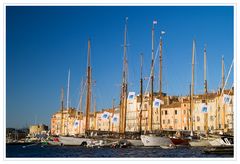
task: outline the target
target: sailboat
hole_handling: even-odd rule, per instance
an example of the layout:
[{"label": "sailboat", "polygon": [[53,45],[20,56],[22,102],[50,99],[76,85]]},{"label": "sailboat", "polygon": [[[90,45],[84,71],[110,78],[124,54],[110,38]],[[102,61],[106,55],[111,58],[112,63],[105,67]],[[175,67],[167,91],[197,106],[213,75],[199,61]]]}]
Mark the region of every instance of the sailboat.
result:
[{"label": "sailboat", "polygon": [[209,140],[207,138],[200,136],[195,136],[193,133],[193,117],[194,119],[193,108],[194,92],[194,74],[195,58],[195,49],[196,43],[195,45],[195,40],[193,40],[192,55],[192,81],[190,87],[190,120],[189,118],[190,122],[191,139],[189,142],[190,146],[209,146]]},{"label": "sailboat", "polygon": [[[173,146],[174,145],[172,141],[166,136],[164,136],[161,132],[160,135],[153,134],[147,134],[141,135],[141,140],[144,146],[156,146],[164,148],[169,148]],[[153,21],[152,32],[152,52],[151,71],[151,88],[150,101],[151,107],[149,111],[148,112],[148,118],[149,122],[148,123],[149,127],[148,129],[150,133],[152,132],[153,111],[153,87],[154,75],[153,71],[154,63],[154,25],[157,24],[157,21]],[[161,63],[162,55],[162,38],[160,38],[160,92],[159,94],[161,98],[162,92],[161,94],[162,90],[161,88],[162,86],[161,76],[162,78],[162,70],[161,66],[162,62]],[[160,122],[160,131],[162,130],[161,121]],[[160,107],[160,112],[159,112],[161,115],[161,104]]]},{"label": "sailboat", "polygon": [[[218,134],[220,135],[214,135],[217,137],[214,140],[210,141],[209,141],[211,146],[216,147],[232,147],[233,149],[234,143],[234,138],[232,134],[225,135],[222,133]],[[233,65],[233,61],[232,63],[229,70],[228,75],[226,82],[225,83],[224,76],[224,61],[222,56],[222,90],[220,94],[220,99],[224,100],[223,101],[223,114],[222,112],[223,118],[222,122],[223,126],[223,131],[225,131],[225,114],[226,116],[225,109],[225,103],[230,103],[230,97],[228,95],[230,94],[231,90],[229,92],[226,98],[224,95],[224,90],[230,73]],[[228,102],[225,102],[225,100],[227,101],[228,99]]]},{"label": "sailboat", "polygon": [[[64,136],[60,136],[59,139],[61,143],[61,145],[75,145],[73,146],[87,145],[90,141],[91,143],[91,139],[87,138],[87,132],[89,129],[89,119],[90,109],[91,97],[90,93],[91,81],[91,74],[90,57],[90,38],[88,41],[88,52],[87,75],[87,91],[86,108],[86,114],[85,131],[85,137],[76,137]],[[69,79],[68,81],[68,89],[69,87]],[[79,124],[78,126],[80,126]]]}]

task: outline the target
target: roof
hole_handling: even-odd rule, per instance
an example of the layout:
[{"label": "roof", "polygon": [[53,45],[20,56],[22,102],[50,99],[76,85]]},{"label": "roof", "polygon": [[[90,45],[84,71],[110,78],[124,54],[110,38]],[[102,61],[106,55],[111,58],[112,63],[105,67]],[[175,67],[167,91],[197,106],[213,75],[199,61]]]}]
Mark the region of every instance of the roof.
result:
[{"label": "roof", "polygon": [[181,107],[181,102],[176,102],[172,103],[168,105],[163,105],[162,108],[174,108]]}]

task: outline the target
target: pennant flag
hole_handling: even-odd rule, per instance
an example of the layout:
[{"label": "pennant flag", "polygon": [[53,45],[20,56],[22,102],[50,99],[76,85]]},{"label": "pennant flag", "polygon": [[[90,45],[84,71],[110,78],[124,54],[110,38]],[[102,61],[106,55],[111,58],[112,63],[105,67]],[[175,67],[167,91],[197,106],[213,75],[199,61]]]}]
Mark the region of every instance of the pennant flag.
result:
[{"label": "pennant flag", "polygon": [[207,113],[208,111],[208,106],[204,103],[203,102],[201,110],[203,114],[204,113]]},{"label": "pennant flag", "polygon": [[75,120],[74,123],[74,128],[77,128],[79,125],[79,120]]},{"label": "pennant flag", "polygon": [[164,35],[165,33],[165,31],[161,31],[161,35]]},{"label": "pennant flag", "polygon": [[156,108],[160,107],[161,101],[160,99],[155,99],[153,103],[153,107]]},{"label": "pennant flag", "polygon": [[110,115],[110,113],[109,112],[105,112],[101,115],[101,119],[108,119]]},{"label": "pennant flag", "polygon": [[112,118],[112,123],[114,124],[118,123],[118,119],[119,120],[117,115],[114,115]]},{"label": "pennant flag", "polygon": [[155,20],[154,19],[153,24],[157,24],[157,21]]},{"label": "pennant flag", "polygon": [[135,96],[135,92],[129,92],[128,96],[128,100],[133,100]]},{"label": "pennant flag", "polygon": [[230,104],[231,99],[230,95],[224,94],[223,97],[223,103],[228,104]]}]

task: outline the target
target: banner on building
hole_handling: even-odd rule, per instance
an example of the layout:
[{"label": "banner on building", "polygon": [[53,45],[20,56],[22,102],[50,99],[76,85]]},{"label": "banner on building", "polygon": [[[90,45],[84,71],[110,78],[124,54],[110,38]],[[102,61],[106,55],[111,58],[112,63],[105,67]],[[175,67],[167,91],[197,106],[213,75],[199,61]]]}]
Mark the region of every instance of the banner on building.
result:
[{"label": "banner on building", "polygon": [[159,99],[155,99],[153,103],[153,107],[155,108],[159,108],[160,106],[160,100]]},{"label": "banner on building", "polygon": [[119,119],[117,115],[114,115],[112,118],[112,122],[113,124],[117,124]]},{"label": "banner on building", "polygon": [[79,120],[75,120],[74,123],[74,128],[77,128],[79,125]]},{"label": "banner on building", "polygon": [[163,101],[159,99],[155,99],[153,103],[153,107],[155,108],[159,108],[161,104],[165,104],[164,103]]},{"label": "banner on building", "polygon": [[129,92],[128,96],[128,100],[133,100],[135,96],[135,92]]},{"label": "banner on building", "polygon": [[201,109],[202,114],[203,113],[207,113],[208,112],[208,108],[207,104],[203,103]]},{"label": "banner on building", "polygon": [[108,119],[110,117],[110,113],[109,112],[105,112],[101,115],[101,119]]},{"label": "banner on building", "polygon": [[223,97],[223,103],[228,104],[230,104],[231,99],[230,95],[224,94]]}]

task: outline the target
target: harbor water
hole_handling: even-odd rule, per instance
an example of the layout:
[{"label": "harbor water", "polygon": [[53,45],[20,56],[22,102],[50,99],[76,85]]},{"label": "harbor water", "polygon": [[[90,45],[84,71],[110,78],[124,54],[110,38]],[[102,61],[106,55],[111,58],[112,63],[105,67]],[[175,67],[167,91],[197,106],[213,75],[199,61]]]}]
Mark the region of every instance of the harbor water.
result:
[{"label": "harbor water", "polygon": [[208,154],[204,153],[204,148],[200,147],[178,147],[174,149],[164,149],[157,147],[140,147],[118,148],[89,148],[77,146],[61,146],[39,145],[25,145],[27,146],[19,145],[6,145],[6,157],[9,158],[233,158],[233,154]]}]

